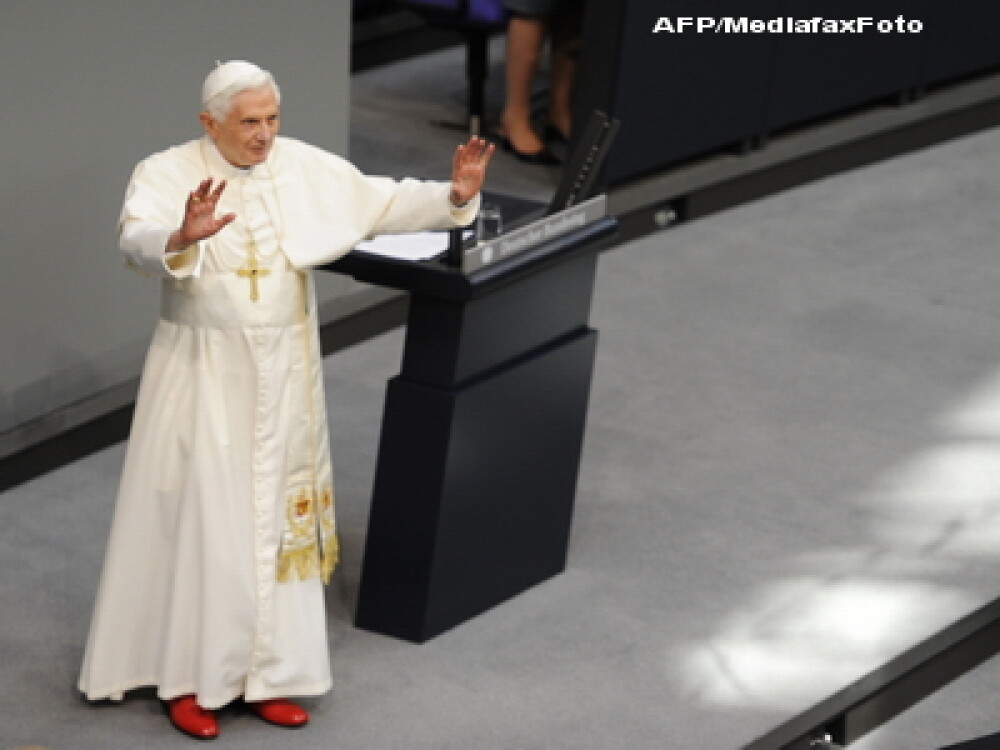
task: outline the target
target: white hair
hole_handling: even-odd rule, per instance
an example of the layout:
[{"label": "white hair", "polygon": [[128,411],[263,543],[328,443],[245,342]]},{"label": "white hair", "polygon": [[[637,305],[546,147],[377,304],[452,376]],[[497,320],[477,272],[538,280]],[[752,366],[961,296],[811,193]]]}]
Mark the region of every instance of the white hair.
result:
[{"label": "white hair", "polygon": [[280,90],[271,73],[250,63],[236,61],[220,65],[206,78],[202,95],[202,109],[218,122],[224,120],[232,108],[232,98],[245,91],[270,88],[274,94],[276,102],[280,104]]}]

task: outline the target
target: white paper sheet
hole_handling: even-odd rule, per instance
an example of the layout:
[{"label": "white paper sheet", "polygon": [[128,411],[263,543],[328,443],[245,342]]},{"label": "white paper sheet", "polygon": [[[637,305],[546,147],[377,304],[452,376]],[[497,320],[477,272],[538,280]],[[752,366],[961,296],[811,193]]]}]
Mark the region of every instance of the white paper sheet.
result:
[{"label": "white paper sheet", "polygon": [[[404,260],[418,261],[433,258],[443,253],[447,250],[449,242],[449,232],[437,231],[435,232],[426,232],[380,235],[371,240],[362,242],[357,245],[356,249],[367,253]],[[464,236],[469,237],[472,233],[467,231]]]}]

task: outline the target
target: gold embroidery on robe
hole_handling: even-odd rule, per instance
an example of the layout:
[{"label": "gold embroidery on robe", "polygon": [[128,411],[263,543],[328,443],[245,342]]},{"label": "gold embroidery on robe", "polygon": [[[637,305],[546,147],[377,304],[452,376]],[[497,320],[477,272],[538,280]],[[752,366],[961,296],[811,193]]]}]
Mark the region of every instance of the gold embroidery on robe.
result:
[{"label": "gold embroidery on robe", "polygon": [[339,561],[339,544],[335,529],[334,514],[334,502],[332,488],[325,488],[319,499],[320,537],[322,541],[322,562],[320,574],[324,583],[328,584],[334,569]]},{"label": "gold embroidery on robe", "polygon": [[277,581],[284,582],[295,580],[305,580],[318,576],[327,584],[339,558],[339,545],[335,534],[333,488],[326,487],[318,496],[311,490],[302,489],[297,493],[289,494],[286,500],[286,520],[277,569]]}]

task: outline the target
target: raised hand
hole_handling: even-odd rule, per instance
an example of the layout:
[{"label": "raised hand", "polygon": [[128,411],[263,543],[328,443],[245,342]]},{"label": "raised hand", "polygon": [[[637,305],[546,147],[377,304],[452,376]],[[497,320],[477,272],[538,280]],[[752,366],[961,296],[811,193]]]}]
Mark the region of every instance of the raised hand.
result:
[{"label": "raised hand", "polygon": [[450,199],[452,204],[456,206],[461,206],[469,202],[479,193],[484,182],[487,166],[495,150],[495,146],[478,137],[470,137],[467,143],[458,146],[453,158]]},{"label": "raised hand", "polygon": [[209,178],[200,183],[196,189],[190,193],[185,204],[185,211],[181,226],[177,231],[172,234],[167,246],[167,252],[176,252],[193,243],[213,236],[236,218],[235,212],[216,217],[217,204],[227,184],[223,179],[213,190],[213,179]]}]

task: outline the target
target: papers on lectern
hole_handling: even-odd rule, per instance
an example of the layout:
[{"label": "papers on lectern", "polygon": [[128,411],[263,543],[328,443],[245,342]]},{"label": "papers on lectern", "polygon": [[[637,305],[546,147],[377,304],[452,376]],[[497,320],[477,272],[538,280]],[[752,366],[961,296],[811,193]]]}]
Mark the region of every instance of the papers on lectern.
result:
[{"label": "papers on lectern", "polygon": [[[379,235],[371,240],[362,242],[357,245],[356,249],[366,253],[402,260],[416,261],[432,259],[441,255],[448,249],[449,239],[449,233],[445,231],[426,232]],[[464,237],[468,238],[472,236],[472,232],[466,232]]]}]

